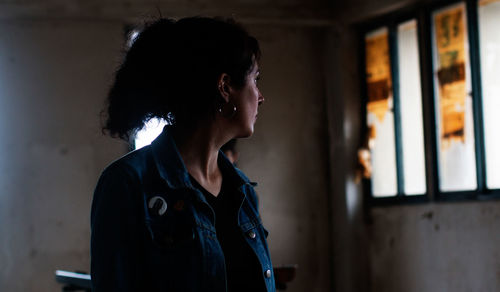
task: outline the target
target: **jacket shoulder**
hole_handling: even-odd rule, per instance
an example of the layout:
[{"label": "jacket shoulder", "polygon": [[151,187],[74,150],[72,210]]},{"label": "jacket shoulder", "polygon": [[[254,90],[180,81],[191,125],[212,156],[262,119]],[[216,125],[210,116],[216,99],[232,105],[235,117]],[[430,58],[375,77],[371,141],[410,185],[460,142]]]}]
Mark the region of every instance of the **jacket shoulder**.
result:
[{"label": "jacket shoulder", "polygon": [[147,170],[150,169],[153,162],[150,145],[143,148],[130,152],[118,159],[112,162],[103,170],[102,175],[107,175],[118,172],[120,173],[124,173],[130,176],[135,176],[139,178],[142,178]]}]

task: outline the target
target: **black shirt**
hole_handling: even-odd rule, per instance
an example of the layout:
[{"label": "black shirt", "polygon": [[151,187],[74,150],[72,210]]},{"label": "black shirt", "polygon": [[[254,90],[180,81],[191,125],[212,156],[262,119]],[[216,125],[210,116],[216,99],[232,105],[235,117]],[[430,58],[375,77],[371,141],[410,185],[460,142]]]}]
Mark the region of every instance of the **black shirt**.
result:
[{"label": "black shirt", "polygon": [[241,203],[240,198],[237,194],[238,190],[236,186],[231,185],[230,181],[223,179],[221,190],[217,197],[206,190],[191,176],[192,184],[202,192],[215,213],[215,225],[217,237],[223,251],[226,265],[227,287],[229,292],[235,292],[250,291],[255,292],[262,291],[266,291],[263,275],[259,262],[254,252],[245,240],[244,235],[241,229],[238,225],[238,214]]}]

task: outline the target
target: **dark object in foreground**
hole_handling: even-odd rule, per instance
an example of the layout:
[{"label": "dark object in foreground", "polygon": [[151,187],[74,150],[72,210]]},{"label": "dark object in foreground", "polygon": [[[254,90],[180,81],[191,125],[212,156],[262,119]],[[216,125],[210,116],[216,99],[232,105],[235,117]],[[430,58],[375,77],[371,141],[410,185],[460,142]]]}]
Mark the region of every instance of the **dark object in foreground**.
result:
[{"label": "dark object in foreground", "polygon": [[276,289],[281,290],[286,290],[287,286],[287,283],[292,281],[295,277],[296,273],[297,265],[289,265],[291,266],[287,266],[275,267],[273,268],[274,272],[275,278]]},{"label": "dark object in foreground", "polygon": [[[55,274],[57,283],[65,284],[62,289],[63,292],[72,291],[82,291],[91,292],[91,278],[89,274],[77,272],[73,272],[61,270],[56,270]],[[287,283],[292,281],[295,277],[296,273],[297,265],[287,266],[275,267],[273,268],[275,276],[276,286],[277,290],[286,290],[287,286],[286,282]]]},{"label": "dark object in foreground", "polygon": [[77,272],[73,272],[60,270],[56,270],[55,275],[57,283],[65,284],[62,289],[63,292],[70,291],[82,291],[91,292],[91,278],[89,274]]}]

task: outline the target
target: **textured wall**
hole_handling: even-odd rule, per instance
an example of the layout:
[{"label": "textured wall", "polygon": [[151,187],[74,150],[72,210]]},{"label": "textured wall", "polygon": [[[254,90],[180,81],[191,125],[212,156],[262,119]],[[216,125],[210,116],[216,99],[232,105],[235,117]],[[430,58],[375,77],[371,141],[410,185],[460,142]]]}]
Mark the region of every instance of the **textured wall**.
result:
[{"label": "textured wall", "polygon": [[57,291],[61,288],[54,282],[54,269],[89,270],[89,215],[91,196],[95,183],[101,169],[126,149],[123,144],[101,137],[99,130],[99,114],[121,41],[122,26],[104,23],[39,21],[38,22],[0,22],[0,134],[2,138],[0,142],[0,242],[0,291]]},{"label": "textured wall", "polygon": [[255,135],[250,139],[240,140],[240,167],[247,172],[250,178],[259,182],[260,203],[264,224],[270,231],[269,242],[274,265],[298,264],[297,279],[290,284],[289,291],[327,291],[330,285],[328,208],[326,116],[325,110],[324,85],[321,58],[324,35],[320,28],[270,28],[263,26],[252,26],[252,31],[261,42],[263,54],[261,65],[262,80],[260,86],[265,102],[260,108]]},{"label": "textured wall", "polygon": [[368,291],[369,287],[369,256],[368,252],[370,243],[366,233],[364,211],[366,206],[364,204],[361,184],[355,180],[355,170],[357,159],[357,149],[359,145],[361,118],[361,107],[357,56],[358,52],[358,44],[355,31],[348,27],[337,26],[328,31],[326,44],[324,50],[327,86],[327,99],[329,143],[330,181],[330,215],[332,235],[331,239],[333,291]]},{"label": "textured wall", "polygon": [[79,18],[92,19],[121,20],[125,18],[140,19],[146,16],[158,16],[161,11],[162,16],[178,17],[192,15],[218,15],[227,16],[234,15],[239,18],[250,19],[258,22],[267,21],[280,22],[292,20],[299,18],[306,18],[308,22],[316,22],[320,19],[327,19],[331,12],[332,1],[323,0],[236,0],[232,1],[220,0],[194,0],[190,1],[172,0],[91,0],[84,1],[74,0],[0,0],[0,18],[16,19],[23,18],[61,18],[72,19]]},{"label": "textured wall", "polygon": [[371,239],[371,271],[372,291],[427,291],[431,292],[446,291],[500,291],[500,202],[464,202],[464,203],[432,204],[413,206],[374,208],[371,213],[373,224],[370,229]]}]

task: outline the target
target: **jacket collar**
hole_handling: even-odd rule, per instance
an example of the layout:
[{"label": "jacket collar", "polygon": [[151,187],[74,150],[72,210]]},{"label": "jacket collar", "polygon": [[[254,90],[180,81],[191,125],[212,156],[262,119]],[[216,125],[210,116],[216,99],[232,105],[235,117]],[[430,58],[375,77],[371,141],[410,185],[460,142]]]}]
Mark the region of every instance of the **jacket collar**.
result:
[{"label": "jacket collar", "polygon": [[[169,188],[175,189],[182,188],[194,188],[192,184],[187,170],[174,141],[171,126],[166,125],[162,132],[151,144],[152,151],[154,160],[160,175],[166,182]],[[250,183],[246,177],[238,171],[221,151],[219,151],[218,159],[218,163],[221,170],[226,179],[230,179],[234,185],[239,187],[245,184]]]}]

